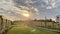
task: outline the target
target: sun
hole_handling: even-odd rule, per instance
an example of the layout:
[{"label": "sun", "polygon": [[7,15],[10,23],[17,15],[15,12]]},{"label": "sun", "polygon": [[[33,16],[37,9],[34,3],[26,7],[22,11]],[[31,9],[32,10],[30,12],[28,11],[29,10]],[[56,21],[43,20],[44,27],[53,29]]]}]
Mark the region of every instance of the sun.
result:
[{"label": "sun", "polygon": [[24,12],[23,16],[28,17],[29,17],[29,14],[25,13]]}]

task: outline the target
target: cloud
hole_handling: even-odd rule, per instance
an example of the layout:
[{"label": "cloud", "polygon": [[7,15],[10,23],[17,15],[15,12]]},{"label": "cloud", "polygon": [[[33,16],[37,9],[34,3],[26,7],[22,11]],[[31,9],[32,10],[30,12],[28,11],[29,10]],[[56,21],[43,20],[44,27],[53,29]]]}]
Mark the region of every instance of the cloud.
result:
[{"label": "cloud", "polygon": [[56,6],[56,0],[53,0],[51,3],[52,8],[55,8]]},{"label": "cloud", "polygon": [[[16,13],[11,11],[11,10],[14,4],[13,4],[13,1],[11,0],[6,1],[6,0],[0,0],[0,15],[2,15],[6,17],[11,20],[12,18],[15,19],[15,18],[13,18],[14,17],[19,16]],[[12,16],[12,17],[11,17]]]},{"label": "cloud", "polygon": [[52,7],[50,6],[48,6],[47,9],[52,9]]},{"label": "cloud", "polygon": [[[13,17],[12,18],[12,20],[14,16],[14,20],[17,16],[20,20],[20,16],[22,19],[22,16],[20,14],[25,11],[33,13],[32,14],[34,19],[36,17],[39,19],[41,17],[48,16],[50,15],[51,18],[54,14],[55,15],[60,13],[59,10],[60,12],[60,6],[59,8],[60,4],[60,0],[14,0],[2,1],[0,0],[0,15],[11,16]],[[11,18],[11,17],[9,17],[7,18]],[[9,1],[9,2],[8,3],[8,1]],[[52,16],[51,15],[52,13]],[[39,17],[39,18],[38,18],[38,17]]]},{"label": "cloud", "polygon": [[13,4],[11,0],[9,2],[4,0],[1,1],[1,0],[0,1],[0,8],[1,8],[5,10],[10,10],[12,8]]},{"label": "cloud", "polygon": [[38,0],[37,1],[27,0],[26,1],[25,3],[32,3],[33,4],[37,2]]},{"label": "cloud", "polygon": [[[31,2],[33,4],[36,2],[31,0],[26,0],[26,1],[20,2],[18,3],[18,0],[17,1],[16,3],[18,3],[18,4],[14,4],[17,5],[17,8],[19,8],[19,10],[28,10],[34,14],[38,15],[38,11],[40,11],[35,6],[30,5]],[[22,2],[24,5],[21,4]],[[17,13],[20,13],[21,11]],[[37,1],[36,1],[37,2]],[[33,3],[32,2],[33,2]],[[20,3],[20,4],[19,3]]]},{"label": "cloud", "polygon": [[[26,0],[24,1],[24,0],[16,0],[16,5],[20,10],[21,8],[28,9],[34,14],[35,17],[39,17],[40,18],[41,15],[42,17],[50,15],[53,13],[53,15],[51,17],[54,15],[54,13],[56,13],[55,16],[59,11],[56,13],[55,9],[56,11],[57,3],[58,3],[58,0]],[[35,8],[37,8],[35,9]],[[36,10],[37,9],[37,10]]]}]

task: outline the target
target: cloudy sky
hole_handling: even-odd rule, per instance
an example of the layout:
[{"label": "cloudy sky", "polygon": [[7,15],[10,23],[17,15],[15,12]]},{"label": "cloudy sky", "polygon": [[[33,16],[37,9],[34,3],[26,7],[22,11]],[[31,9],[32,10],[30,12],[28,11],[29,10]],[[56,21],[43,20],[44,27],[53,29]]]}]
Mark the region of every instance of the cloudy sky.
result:
[{"label": "cloudy sky", "polygon": [[25,12],[31,13],[30,16],[31,14],[30,18],[33,19],[31,18],[35,19],[34,18],[40,19],[44,19],[46,15],[47,18],[50,18],[55,19],[56,15],[60,15],[60,0],[0,0],[0,15],[4,15],[5,16],[11,20],[14,19],[12,20],[23,19],[28,19],[22,15],[20,15],[24,12],[27,13]]}]

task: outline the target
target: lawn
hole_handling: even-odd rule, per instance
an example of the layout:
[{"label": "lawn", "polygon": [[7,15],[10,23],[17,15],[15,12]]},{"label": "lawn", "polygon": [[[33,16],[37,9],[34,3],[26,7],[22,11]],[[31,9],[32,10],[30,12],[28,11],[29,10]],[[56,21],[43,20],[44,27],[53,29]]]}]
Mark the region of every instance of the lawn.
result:
[{"label": "lawn", "polygon": [[58,33],[46,30],[40,29],[35,28],[26,26],[22,26],[18,27],[20,26],[16,26],[14,27],[7,32],[7,34],[58,34]]}]

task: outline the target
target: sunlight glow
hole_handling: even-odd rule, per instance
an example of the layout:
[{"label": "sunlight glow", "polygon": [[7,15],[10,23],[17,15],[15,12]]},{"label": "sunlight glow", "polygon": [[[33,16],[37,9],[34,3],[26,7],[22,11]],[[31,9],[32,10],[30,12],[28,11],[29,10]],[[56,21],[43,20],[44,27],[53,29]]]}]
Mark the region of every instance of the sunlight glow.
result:
[{"label": "sunlight glow", "polygon": [[22,14],[24,15],[22,16],[29,17],[29,14],[25,13],[26,14]]}]

